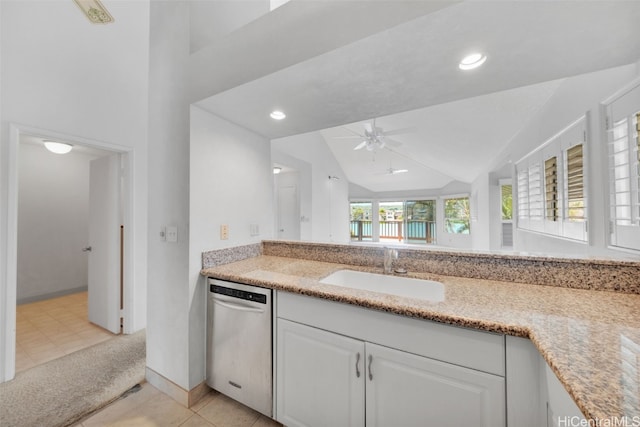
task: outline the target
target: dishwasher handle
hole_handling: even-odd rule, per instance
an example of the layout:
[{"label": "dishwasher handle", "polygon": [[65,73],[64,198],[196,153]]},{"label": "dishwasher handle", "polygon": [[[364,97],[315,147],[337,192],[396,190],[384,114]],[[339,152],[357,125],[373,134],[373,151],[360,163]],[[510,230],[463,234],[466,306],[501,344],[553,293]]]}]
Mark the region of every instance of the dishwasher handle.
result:
[{"label": "dishwasher handle", "polygon": [[226,308],[227,308],[240,311],[260,313],[264,313],[264,309],[260,308],[249,307],[249,306],[237,304],[226,302],[221,301],[217,299],[214,299],[215,304],[217,304]]}]

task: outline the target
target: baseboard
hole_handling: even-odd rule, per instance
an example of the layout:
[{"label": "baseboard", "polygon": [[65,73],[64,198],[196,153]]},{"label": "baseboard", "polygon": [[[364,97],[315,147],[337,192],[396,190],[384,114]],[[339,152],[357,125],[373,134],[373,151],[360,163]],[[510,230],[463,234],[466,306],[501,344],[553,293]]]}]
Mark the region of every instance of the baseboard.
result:
[{"label": "baseboard", "polygon": [[146,367],[146,381],[179,403],[187,408],[189,408],[195,404],[211,390],[207,384],[203,382],[189,391],[184,389],[148,367]]},{"label": "baseboard", "polygon": [[18,305],[35,302],[59,297],[71,294],[82,292],[86,292],[88,289],[87,285],[83,287],[73,288],[35,296],[21,298],[17,298],[16,304]]}]

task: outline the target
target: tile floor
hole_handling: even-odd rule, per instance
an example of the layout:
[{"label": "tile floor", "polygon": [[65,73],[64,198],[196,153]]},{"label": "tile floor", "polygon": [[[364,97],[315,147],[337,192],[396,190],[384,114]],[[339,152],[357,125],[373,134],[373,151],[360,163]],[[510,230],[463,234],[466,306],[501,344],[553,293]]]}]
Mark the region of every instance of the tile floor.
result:
[{"label": "tile floor", "polygon": [[213,390],[191,408],[187,409],[149,384],[143,383],[141,389],[115,402],[77,424],[76,427],[119,426],[154,427],[168,427],[173,426],[196,427],[282,427],[280,424],[237,402]]},{"label": "tile floor", "polygon": [[16,347],[16,372],[21,371],[98,343],[114,337],[112,333],[88,322],[87,292],[81,292],[61,297],[17,306],[16,313],[17,338]]}]

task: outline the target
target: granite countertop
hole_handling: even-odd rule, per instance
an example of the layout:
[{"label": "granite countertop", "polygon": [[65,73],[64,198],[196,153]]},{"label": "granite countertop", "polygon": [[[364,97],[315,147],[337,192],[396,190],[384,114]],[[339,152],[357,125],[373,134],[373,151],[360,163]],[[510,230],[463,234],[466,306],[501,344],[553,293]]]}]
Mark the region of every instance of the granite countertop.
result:
[{"label": "granite countertop", "polygon": [[438,303],[318,283],[321,279],[335,271],[345,269],[381,273],[381,269],[300,259],[261,255],[241,261],[203,269],[202,275],[332,300],[409,316],[531,339],[586,417],[590,419],[605,419],[640,416],[640,295],[576,289],[439,275],[428,273],[408,273],[409,277],[436,280],[444,284],[445,300]]}]

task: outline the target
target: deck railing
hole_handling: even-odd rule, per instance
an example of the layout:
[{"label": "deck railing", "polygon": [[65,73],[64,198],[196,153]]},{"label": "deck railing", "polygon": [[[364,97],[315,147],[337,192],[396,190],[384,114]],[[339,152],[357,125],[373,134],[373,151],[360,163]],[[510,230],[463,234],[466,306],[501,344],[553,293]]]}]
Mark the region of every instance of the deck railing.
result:
[{"label": "deck railing", "polygon": [[[379,235],[380,239],[393,239],[402,242],[404,239],[408,242],[416,242],[435,243],[436,229],[434,221],[416,220],[403,221],[401,220],[388,220],[379,222],[380,231]],[[360,241],[372,239],[372,220],[352,220],[350,225],[351,235],[351,240]]]}]

